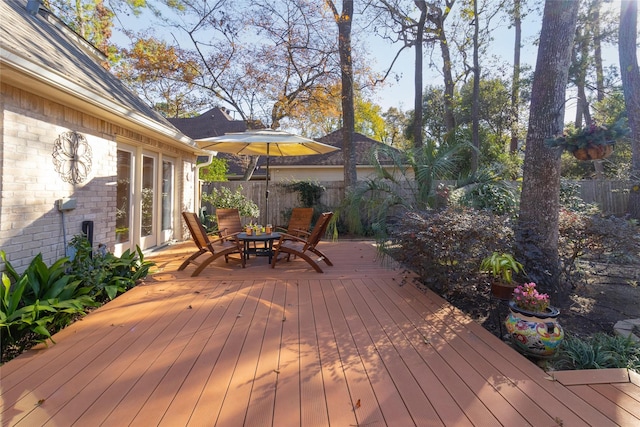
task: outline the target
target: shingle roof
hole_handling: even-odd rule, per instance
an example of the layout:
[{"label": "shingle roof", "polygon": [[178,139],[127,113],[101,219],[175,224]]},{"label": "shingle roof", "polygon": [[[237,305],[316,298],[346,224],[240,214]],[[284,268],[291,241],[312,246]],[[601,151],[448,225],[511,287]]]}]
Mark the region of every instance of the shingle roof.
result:
[{"label": "shingle roof", "polygon": [[[218,136],[232,132],[242,132],[247,129],[246,122],[238,120],[233,120],[225,111],[218,107],[217,106],[197,117],[180,119],[169,119],[174,125],[187,135],[195,139],[201,139]],[[344,153],[340,150],[321,155],[284,157],[270,157],[270,166],[344,166]],[[383,144],[359,133],[354,133],[354,142],[356,150],[356,165],[367,165],[371,164],[369,156],[374,147]],[[224,153],[219,153],[216,157],[226,159],[228,163],[228,171],[230,175],[243,175],[248,163],[247,156],[241,156]],[[342,149],[342,130],[340,129],[316,140]],[[258,162],[259,169],[253,173],[257,176],[264,174],[266,160],[263,155]],[[381,164],[390,163],[383,158]]]},{"label": "shingle roof", "polygon": [[[118,114],[128,120],[142,120],[147,126],[151,126],[195,148],[194,143],[186,138],[170,123],[141,99],[103,66],[106,60],[95,48],[47,10],[41,6],[38,14],[32,16],[27,13],[24,0],[3,0],[0,4],[0,51],[3,70],[9,70],[4,67],[9,66],[42,81],[52,86],[78,97],[84,96],[84,100],[106,109],[105,104],[99,104],[106,101],[112,103],[111,113]],[[82,88],[83,93],[73,92],[72,87]],[[28,70],[28,66],[35,67]]]},{"label": "shingle roof", "polygon": [[[321,155],[286,157],[272,157],[270,160],[270,165],[277,166],[338,166],[344,165],[344,155],[342,149],[343,145],[342,136],[342,130],[339,129],[323,137],[316,139],[317,141],[340,148],[341,150]],[[356,165],[371,165],[370,152],[377,146],[382,145],[382,143],[356,132],[354,138]],[[263,160],[261,158],[260,165]]]},{"label": "shingle roof", "polygon": [[219,107],[215,107],[196,117],[184,118],[167,118],[170,122],[188,136],[194,139],[200,139],[220,136],[226,133],[237,132],[244,132],[247,128],[246,122],[242,120],[235,120],[223,109]]}]

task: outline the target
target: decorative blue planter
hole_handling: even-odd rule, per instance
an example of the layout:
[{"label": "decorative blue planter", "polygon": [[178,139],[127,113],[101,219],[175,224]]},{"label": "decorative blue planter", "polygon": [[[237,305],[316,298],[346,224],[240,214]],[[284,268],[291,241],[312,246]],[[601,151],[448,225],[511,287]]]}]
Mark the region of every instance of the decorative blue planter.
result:
[{"label": "decorative blue planter", "polygon": [[516,348],[524,354],[536,357],[549,357],[554,355],[564,338],[564,331],[556,319],[560,313],[558,309],[554,307],[550,307],[544,312],[532,312],[518,308],[514,302],[510,300],[509,304],[510,312],[505,321],[506,328]]}]

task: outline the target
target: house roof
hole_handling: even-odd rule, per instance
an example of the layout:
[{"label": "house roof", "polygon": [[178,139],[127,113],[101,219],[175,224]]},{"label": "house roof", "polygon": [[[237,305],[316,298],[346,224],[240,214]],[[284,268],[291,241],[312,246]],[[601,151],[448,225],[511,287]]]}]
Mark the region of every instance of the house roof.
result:
[{"label": "house roof", "polygon": [[[246,122],[232,119],[226,111],[219,107],[215,107],[197,117],[187,118],[169,119],[174,125],[187,135],[194,139],[201,139],[220,136],[232,132],[242,132],[247,130]],[[288,167],[321,166],[344,166],[344,153],[340,150],[326,154],[309,156],[275,157],[270,157],[270,166]],[[371,165],[370,156],[371,151],[382,143],[372,139],[360,133],[354,133],[354,141],[356,152],[356,166]],[[236,155],[218,152],[217,157],[227,159],[229,175],[243,175],[249,163],[247,156]],[[316,140],[342,149],[342,130],[340,129]],[[254,172],[254,176],[259,178],[265,174],[266,158],[262,155],[258,162],[258,169]],[[390,160],[381,155],[380,160],[382,164],[390,164]]]},{"label": "house roof", "polygon": [[77,34],[41,5],[38,13],[33,16],[26,12],[26,0],[5,0],[0,3],[0,71],[3,81],[53,100],[126,126],[146,134],[173,145],[187,146],[194,152],[200,152],[195,143],[179,131],[161,115],[150,107],[105,68],[106,58],[88,42]]},{"label": "house roof", "polygon": [[[342,134],[342,128],[315,140],[320,142],[340,148],[340,150],[325,154],[309,156],[270,157],[270,166],[344,166],[344,160]],[[357,132],[354,135],[355,154],[356,166],[371,165],[371,161],[370,154],[375,147],[382,145],[382,143]],[[389,164],[390,160],[381,156],[380,161],[383,164]],[[264,164],[264,159],[260,158],[259,165]]]},{"label": "house roof", "polygon": [[[202,139],[212,137],[221,136],[227,133],[236,132],[243,132],[247,130],[247,123],[243,120],[235,120],[228,114],[227,110],[221,107],[215,107],[198,116],[187,118],[167,118],[171,123],[185,134],[194,139]],[[230,175],[243,175],[248,166],[249,160],[247,156],[242,156],[223,153],[218,153],[216,157],[226,159],[228,167],[228,171]]]},{"label": "house roof", "polygon": [[[311,167],[336,166],[340,167],[344,165],[344,155],[342,151],[342,131],[338,130],[323,137],[316,139],[317,141],[340,148],[341,150],[321,155],[283,157],[270,157],[270,167],[290,168]],[[354,141],[356,153],[356,166],[365,166],[372,165],[370,155],[375,147],[383,144],[359,133],[354,133]],[[218,157],[227,159],[229,175],[243,175],[248,163],[247,156],[238,156],[222,153],[218,153]],[[266,174],[266,160],[265,156],[261,156],[253,176],[259,179]],[[380,155],[379,160],[382,165],[393,163],[384,155]]]},{"label": "house roof", "polygon": [[184,133],[193,139],[202,139],[210,137],[222,136],[227,133],[236,132],[243,132],[248,129],[245,120],[234,120],[228,113],[226,109],[219,107],[215,107],[196,117],[182,118],[168,118],[167,120]]}]

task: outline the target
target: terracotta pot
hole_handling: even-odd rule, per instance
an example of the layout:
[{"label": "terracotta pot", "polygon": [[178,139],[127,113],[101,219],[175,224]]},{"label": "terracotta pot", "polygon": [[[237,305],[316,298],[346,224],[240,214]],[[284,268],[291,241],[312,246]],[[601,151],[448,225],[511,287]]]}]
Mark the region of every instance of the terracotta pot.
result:
[{"label": "terracotta pot", "polygon": [[602,159],[608,157],[613,151],[614,147],[613,143],[608,145],[589,145],[584,148],[580,148],[573,152],[574,157],[580,161],[584,161]]},{"label": "terracotta pot", "polygon": [[502,282],[494,281],[491,284],[491,292],[493,297],[503,300],[510,300],[512,297],[513,291],[515,288],[515,284],[507,284]]},{"label": "terracotta pot", "polygon": [[564,331],[556,319],[560,312],[556,307],[550,307],[544,312],[531,312],[520,308],[516,306],[515,302],[510,301],[509,306],[510,312],[505,321],[506,330],[512,338],[512,342],[518,350],[527,355],[543,358],[553,356],[556,352],[564,338]]}]

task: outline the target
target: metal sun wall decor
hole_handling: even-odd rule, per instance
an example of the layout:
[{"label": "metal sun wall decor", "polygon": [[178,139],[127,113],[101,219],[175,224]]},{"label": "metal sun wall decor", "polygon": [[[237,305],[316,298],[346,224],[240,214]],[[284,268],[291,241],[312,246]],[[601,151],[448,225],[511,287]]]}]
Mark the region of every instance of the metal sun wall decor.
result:
[{"label": "metal sun wall decor", "polygon": [[91,148],[86,139],[83,135],[75,131],[68,131],[61,134],[55,141],[53,153],[53,161],[56,171],[64,181],[73,184],[79,184],[85,181],[91,171],[92,163],[91,157],[92,153]]}]

